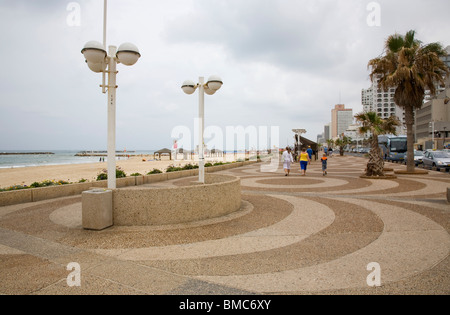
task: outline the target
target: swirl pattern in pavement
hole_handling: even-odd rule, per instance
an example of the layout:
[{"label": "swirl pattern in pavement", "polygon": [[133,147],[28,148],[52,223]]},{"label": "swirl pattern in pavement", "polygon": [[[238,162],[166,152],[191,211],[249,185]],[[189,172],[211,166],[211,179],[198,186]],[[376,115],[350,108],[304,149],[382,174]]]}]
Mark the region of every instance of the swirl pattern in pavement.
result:
[{"label": "swirl pattern in pavement", "polygon": [[[263,172],[260,163],[220,172],[241,178],[243,204],[240,211],[227,217],[184,225],[157,227],[114,227],[100,232],[86,231],[81,228],[81,197],[71,197],[30,204],[0,208],[0,279],[4,280],[0,292],[5,294],[28,293],[44,294],[114,292],[123,292],[131,294],[236,294],[373,293],[450,293],[449,261],[450,245],[450,208],[446,200],[446,191],[450,184],[449,174],[434,172],[420,176],[398,175],[396,179],[384,180],[364,179],[359,177],[364,171],[366,160],[358,157],[334,157],[329,160],[328,176],[323,177],[320,162],[313,162],[305,176],[300,176],[299,165],[294,165],[290,176],[286,177],[281,167],[274,173]],[[66,287],[63,280],[68,272],[59,268],[71,261],[80,261],[85,275],[81,291]],[[374,261],[381,266],[382,287],[370,288],[366,280],[370,273],[366,267]],[[25,277],[17,278],[32,263],[44,269],[45,279],[27,283]],[[160,185],[185,185],[196,178],[188,178],[165,182]],[[394,170],[405,167],[393,164]],[[17,282],[23,286],[18,290]]]}]

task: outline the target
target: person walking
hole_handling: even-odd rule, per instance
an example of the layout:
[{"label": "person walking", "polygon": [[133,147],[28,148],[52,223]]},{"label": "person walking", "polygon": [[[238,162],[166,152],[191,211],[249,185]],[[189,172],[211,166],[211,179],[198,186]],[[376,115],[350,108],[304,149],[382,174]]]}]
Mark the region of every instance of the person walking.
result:
[{"label": "person walking", "polygon": [[328,159],[326,153],[324,153],[322,159],[321,158],[322,166],[323,176],[327,176],[327,165]]},{"label": "person walking", "polygon": [[300,164],[301,168],[302,176],[306,176],[307,167],[311,160],[308,153],[307,154],[306,149],[302,149],[302,151],[300,157]]},{"label": "person walking", "polygon": [[314,153],[314,152],[311,147],[312,146],[308,146],[308,149],[305,151],[308,153],[310,161],[311,159],[312,161],[312,156]]},{"label": "person walking", "polygon": [[293,155],[292,157],[291,149],[288,147],[287,146],[285,151],[284,151],[282,156],[284,164],[284,168],[285,176],[289,176],[290,174],[291,167],[291,163],[294,162]]}]

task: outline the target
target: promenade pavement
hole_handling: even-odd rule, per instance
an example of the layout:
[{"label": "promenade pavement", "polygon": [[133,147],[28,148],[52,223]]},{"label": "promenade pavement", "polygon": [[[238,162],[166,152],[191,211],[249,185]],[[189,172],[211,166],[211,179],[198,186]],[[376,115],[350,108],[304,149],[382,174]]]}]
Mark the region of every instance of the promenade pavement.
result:
[{"label": "promenade pavement", "polygon": [[[260,163],[221,172],[241,178],[242,208],[238,212],[223,218],[183,225],[158,227],[115,227],[99,232],[83,230],[81,226],[81,196],[70,197],[0,208],[0,294],[26,294],[49,295],[80,294],[232,295],[267,294],[450,294],[450,205],[446,200],[447,189],[450,185],[450,174],[431,172],[427,175],[397,175],[397,179],[381,180],[361,179],[367,159],[350,156],[342,157],[336,156],[329,159],[328,177],[323,176],[320,161],[313,162],[305,176],[300,176],[299,166],[295,164],[289,177],[285,176],[281,166],[275,173],[262,172]],[[184,178],[163,183],[159,185],[184,185],[196,178]],[[405,169],[403,165],[387,164],[396,169]],[[77,279],[81,279],[80,286],[70,287]]]}]

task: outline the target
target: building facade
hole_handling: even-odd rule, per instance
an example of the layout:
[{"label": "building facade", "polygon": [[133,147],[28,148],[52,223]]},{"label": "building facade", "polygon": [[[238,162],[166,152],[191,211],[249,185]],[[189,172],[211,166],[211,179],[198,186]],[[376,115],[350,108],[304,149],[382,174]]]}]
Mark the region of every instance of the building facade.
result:
[{"label": "building facade", "polygon": [[405,113],[403,109],[396,105],[394,101],[394,97],[396,89],[392,88],[386,91],[379,84],[379,78],[374,78],[374,83],[373,81],[372,86],[367,89],[363,89],[361,95],[361,101],[365,112],[376,112],[382,119],[386,119],[393,115],[397,117],[403,125],[397,128],[397,135],[406,135],[405,118]]},{"label": "building facade", "polygon": [[[450,77],[444,85],[436,86],[437,96],[434,96],[427,90],[424,104],[421,109],[416,110],[415,117],[415,128],[416,148],[425,150],[428,149],[441,149],[450,146]],[[447,56],[442,59],[450,69],[450,46],[446,47]]]},{"label": "building facade", "polygon": [[332,111],[331,135],[331,138],[335,139],[341,136],[348,128],[353,122],[354,118],[352,109],[346,109],[344,104],[337,104]]},{"label": "building facade", "polygon": [[450,80],[449,80],[444,91],[440,93],[437,97],[425,103],[422,108],[416,111],[415,120],[416,120],[415,125],[416,147],[423,150],[430,149],[442,149],[450,144]]}]

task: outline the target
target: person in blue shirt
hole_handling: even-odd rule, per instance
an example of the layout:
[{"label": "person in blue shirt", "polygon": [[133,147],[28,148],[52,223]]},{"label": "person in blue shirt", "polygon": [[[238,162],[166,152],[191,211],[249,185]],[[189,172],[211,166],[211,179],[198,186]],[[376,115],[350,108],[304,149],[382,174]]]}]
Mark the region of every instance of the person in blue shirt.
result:
[{"label": "person in blue shirt", "polygon": [[306,152],[308,153],[310,160],[312,159],[313,151],[309,145],[308,148]]}]

